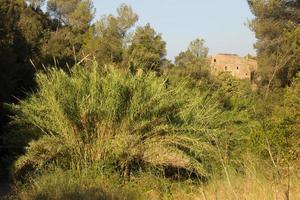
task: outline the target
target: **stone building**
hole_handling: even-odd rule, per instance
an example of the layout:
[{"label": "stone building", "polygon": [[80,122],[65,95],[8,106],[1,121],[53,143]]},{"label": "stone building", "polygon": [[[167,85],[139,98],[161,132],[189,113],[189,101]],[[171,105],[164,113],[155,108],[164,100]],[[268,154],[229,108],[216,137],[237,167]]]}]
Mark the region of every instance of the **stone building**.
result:
[{"label": "stone building", "polygon": [[211,73],[217,75],[218,73],[226,71],[230,73],[235,77],[240,79],[244,79],[253,80],[254,73],[257,69],[257,61],[253,59],[241,57],[235,54],[218,54],[216,55],[211,57]]}]

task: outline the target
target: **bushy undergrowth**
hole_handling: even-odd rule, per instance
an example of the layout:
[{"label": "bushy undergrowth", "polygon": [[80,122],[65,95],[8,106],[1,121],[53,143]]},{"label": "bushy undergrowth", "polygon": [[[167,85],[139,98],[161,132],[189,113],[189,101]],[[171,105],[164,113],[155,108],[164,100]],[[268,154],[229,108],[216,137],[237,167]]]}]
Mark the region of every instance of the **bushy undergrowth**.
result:
[{"label": "bushy undergrowth", "polygon": [[189,180],[185,181],[179,181],[162,178],[150,173],[143,172],[135,175],[128,184],[122,184],[122,180],[118,175],[108,173],[104,174],[95,169],[88,169],[79,171],[73,170],[64,171],[59,169],[48,171],[41,176],[30,180],[28,184],[20,188],[17,195],[10,199],[17,199],[26,200],[31,199],[36,200],[40,199],[47,200],[82,199],[95,200],[99,200],[103,199],[108,200],[124,200],[128,199],[133,200],[146,200],[150,199],[155,200],[163,199],[186,200],[205,200],[222,199],[226,200],[237,199],[283,199],[298,199],[300,192],[298,186],[300,182],[299,173],[294,172],[287,176],[282,176],[277,179],[272,178],[275,172],[268,162],[252,159],[249,157],[247,161],[247,168],[244,175],[237,173],[233,170],[229,170],[229,179],[225,178],[214,178],[207,184]]},{"label": "bushy undergrowth", "polygon": [[18,160],[15,166],[15,173],[21,175],[29,169],[40,170],[52,164],[65,169],[82,169],[97,166],[112,168],[120,173],[125,181],[136,171],[153,169],[161,171],[167,170],[176,172],[180,169],[189,174],[193,174],[199,177],[209,177],[214,164],[218,162],[218,152],[216,148],[221,130],[217,130],[220,111],[217,104],[205,93],[200,93],[195,90],[188,89],[183,81],[175,87],[167,85],[165,79],[157,77],[154,73],[132,75],[112,67],[108,70],[95,64],[86,66],[76,66],[68,73],[58,69],[52,69],[44,73],[37,73],[38,91],[29,98],[13,108],[18,113],[13,122],[25,128],[35,129],[40,135],[38,139],[31,142],[25,155]]},{"label": "bushy undergrowth", "polygon": [[178,182],[159,177],[149,173],[139,173],[129,182],[126,185],[122,184],[122,179],[115,174],[103,174],[94,169],[89,169],[78,171],[73,170],[63,171],[60,168],[53,171],[49,171],[43,175],[31,180],[28,184],[20,187],[19,192],[15,197],[19,198],[22,200],[32,199],[37,200],[37,199],[58,200],[71,199],[110,200],[146,200],[151,199],[155,200],[162,199],[193,199],[194,195],[198,192],[199,187],[190,181],[182,182]]},{"label": "bushy undergrowth", "polygon": [[64,171],[61,169],[54,169],[56,170],[46,172],[41,176],[29,180],[27,184],[20,186],[19,190],[15,196],[15,198],[27,200],[27,199],[40,200],[38,199],[49,200],[61,200],[70,199],[75,200],[86,199],[95,200],[93,199],[102,200],[139,199],[136,197],[140,196],[138,190],[132,191],[126,191],[123,189],[121,187],[120,181],[118,177],[112,174],[104,176],[103,174],[98,172],[94,170],[87,170],[89,169],[78,171],[74,170],[70,170]]},{"label": "bushy undergrowth", "polygon": [[[252,91],[249,83],[237,80],[225,73],[206,81],[183,78],[167,79],[154,73],[138,71],[135,75],[112,66],[102,67],[95,62],[84,65],[76,65],[68,72],[54,68],[36,75],[38,90],[28,98],[11,107],[16,114],[13,119],[15,132],[34,135],[34,140],[30,142],[24,155],[19,158],[15,164],[13,172],[17,180],[25,180],[25,184],[18,188],[20,199],[172,199],[219,198],[230,199],[251,198],[244,193],[239,197],[237,190],[253,190],[252,199],[264,194],[266,198],[273,198],[268,194],[277,190],[277,186],[284,188],[282,193],[291,192],[289,187],[278,182],[284,180],[291,184],[290,178],[292,173],[297,173],[298,168],[293,166],[297,163],[299,150],[298,129],[298,109],[294,109],[299,103],[297,95],[299,81],[296,79],[294,85],[286,90],[284,106],[271,107],[270,118],[264,119],[265,111],[259,107],[258,98]],[[270,174],[252,178],[264,167],[259,165],[263,159]],[[269,184],[273,185],[255,193],[260,184]],[[244,189],[238,186],[243,181],[247,182]],[[220,192],[210,193],[220,187]],[[300,178],[295,178],[294,185]],[[286,158],[283,163],[280,158]]]}]

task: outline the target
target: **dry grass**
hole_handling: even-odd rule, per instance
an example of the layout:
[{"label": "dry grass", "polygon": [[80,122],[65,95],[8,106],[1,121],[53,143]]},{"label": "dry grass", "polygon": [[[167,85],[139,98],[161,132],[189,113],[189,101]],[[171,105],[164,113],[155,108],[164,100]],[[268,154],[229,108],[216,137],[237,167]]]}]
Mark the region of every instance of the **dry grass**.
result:
[{"label": "dry grass", "polygon": [[[203,188],[201,196],[194,199],[201,200],[210,200],[221,199],[228,200],[235,199],[254,200],[252,199],[261,200],[287,200],[287,194],[288,188],[286,179],[282,179],[278,181],[272,180],[248,178],[235,177],[233,180],[232,189],[226,181],[216,181]],[[295,200],[300,199],[300,191],[299,186],[300,184],[299,179],[291,182],[289,193],[289,200]]]},{"label": "dry grass", "polygon": [[181,199],[204,200],[296,200],[300,199],[300,175],[299,170],[293,169],[293,171],[288,175],[287,171],[281,170],[280,175],[276,175],[273,168],[265,168],[258,171],[253,171],[244,175],[230,175],[230,184],[227,179],[213,179],[206,185],[200,186],[192,186],[191,193],[184,193],[183,190],[176,190],[172,191],[174,199],[181,200]]}]

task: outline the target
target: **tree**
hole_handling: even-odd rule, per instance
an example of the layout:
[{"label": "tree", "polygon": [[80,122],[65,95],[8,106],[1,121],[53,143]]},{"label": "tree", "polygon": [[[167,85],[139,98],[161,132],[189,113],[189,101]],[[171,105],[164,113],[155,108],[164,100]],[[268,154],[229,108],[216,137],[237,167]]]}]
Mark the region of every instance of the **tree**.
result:
[{"label": "tree", "polygon": [[87,37],[88,33],[94,14],[94,10],[93,6],[92,1],[88,0],[69,0],[65,1],[59,0],[49,0],[47,6],[48,4],[48,10],[51,15],[53,19],[57,24],[56,28],[49,33],[43,44],[43,55],[45,62],[49,65],[56,65],[65,68],[69,65],[71,66],[79,59],[85,56],[82,53],[85,38]]},{"label": "tree", "polygon": [[57,19],[58,21],[64,25],[69,25],[69,20],[70,14],[74,12],[81,1],[82,0],[49,0],[47,3],[47,9],[52,17]]},{"label": "tree", "polygon": [[181,67],[185,67],[192,66],[194,62],[195,58],[194,54],[190,51],[189,50],[181,52],[180,51],[179,55],[175,57],[175,65]]},{"label": "tree", "polygon": [[82,33],[87,31],[94,16],[95,11],[92,4],[91,0],[82,0],[84,1],[80,1],[75,9],[69,15],[69,23],[72,28],[73,31],[76,32],[82,32]]},{"label": "tree", "polygon": [[208,67],[209,63],[207,57],[208,53],[208,49],[209,48],[204,45],[205,41],[202,39],[198,38],[190,42],[190,43],[187,50],[179,53],[179,55],[175,57],[175,65],[179,67],[184,67],[186,71],[186,75],[187,74],[191,75],[196,78],[200,78],[204,76],[208,76],[209,72]]},{"label": "tree", "polygon": [[208,51],[208,47],[207,47],[203,44],[206,42],[202,39],[198,38],[190,42],[190,43],[187,50],[183,52],[182,52],[176,57],[175,58],[175,64],[178,66],[185,66],[185,67],[189,66],[196,65],[199,67],[205,63],[204,61],[207,59]]},{"label": "tree", "polygon": [[136,71],[138,69],[142,69],[143,71],[147,71],[151,70],[155,71],[159,71],[159,69],[162,65],[166,55],[166,44],[163,40],[160,34],[157,34],[153,28],[148,23],[146,26],[137,28],[131,41],[131,45],[128,48],[126,55],[126,61],[132,71]]},{"label": "tree", "polygon": [[[46,43],[43,43],[42,50],[43,60],[45,65],[48,66],[52,66],[54,65],[65,69],[67,68],[67,64],[70,65],[74,64],[76,62],[76,58],[75,58],[79,53],[81,46],[80,41],[77,46],[75,38],[76,35],[72,34],[68,28],[63,28],[56,32],[50,32],[46,39]],[[76,52],[75,50],[75,44],[77,48]]]},{"label": "tree", "polygon": [[203,40],[205,39],[196,38],[198,39],[193,40],[189,45],[188,49],[195,57],[200,58],[198,57],[202,58],[206,58],[208,54],[208,47],[204,46],[205,41]]},{"label": "tree", "polygon": [[127,32],[138,20],[138,15],[135,13],[133,11],[131,7],[125,4],[122,4],[117,10],[117,14],[118,14],[116,18],[117,19],[117,23],[120,30],[122,36],[125,37]]},{"label": "tree", "polygon": [[83,50],[84,54],[90,54],[94,56],[100,65],[111,63],[121,63],[123,60],[123,55],[126,47],[130,38],[128,32],[131,27],[135,24],[138,19],[138,17],[133,11],[131,7],[123,4],[117,9],[117,16],[109,15],[103,17],[92,26],[89,30],[86,37],[84,42],[84,46]]},{"label": "tree", "polygon": [[[257,56],[259,64],[259,69],[258,69],[262,79],[262,85],[267,85],[267,89],[273,86],[280,87],[290,84],[291,80],[300,69],[299,62],[299,39],[299,33],[298,29],[300,20],[300,13],[299,15],[300,4],[298,0],[248,0],[249,5],[253,14],[255,15],[255,19],[250,22],[251,29],[255,32],[257,40],[255,47],[257,50]],[[295,35],[292,38],[291,35]]]}]

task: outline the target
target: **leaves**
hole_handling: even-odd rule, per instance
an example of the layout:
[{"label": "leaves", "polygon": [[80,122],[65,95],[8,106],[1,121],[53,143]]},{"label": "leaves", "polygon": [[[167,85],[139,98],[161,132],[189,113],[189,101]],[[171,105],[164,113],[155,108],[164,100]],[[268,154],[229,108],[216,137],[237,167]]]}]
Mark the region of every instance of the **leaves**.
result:
[{"label": "leaves", "polygon": [[126,174],[126,170],[134,170],[136,160],[139,164],[161,167],[173,166],[186,169],[203,176],[209,175],[208,169],[202,161],[207,157],[213,158],[215,154],[214,148],[210,141],[216,138],[209,135],[215,132],[212,125],[218,112],[217,108],[213,102],[206,102],[202,94],[191,93],[186,88],[185,84],[167,89],[163,78],[159,78],[153,73],[134,76],[113,68],[104,71],[95,63],[90,66],[74,66],[69,76],[63,70],[49,69],[46,74],[38,73],[37,78],[39,91],[28,99],[23,101],[15,108],[18,114],[15,118],[15,123],[28,127],[34,127],[40,130],[41,138],[31,143],[25,155],[19,159],[18,170],[30,163],[34,166],[40,166],[44,163],[52,162],[57,159],[69,166],[74,165],[82,168],[100,163],[108,164],[113,163],[117,166],[126,166],[121,168],[122,174]]},{"label": "leaves", "polygon": [[138,27],[132,39],[131,44],[128,49],[126,53],[126,58],[124,59],[128,62],[125,64],[129,65],[132,71],[136,71],[139,69],[146,71],[152,70],[157,72],[161,66],[164,59],[166,55],[166,43],[162,39],[161,35],[157,34],[153,28],[148,24],[143,27]]}]

